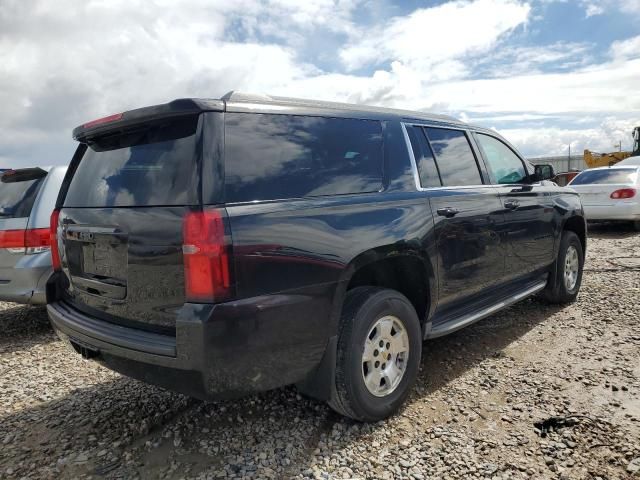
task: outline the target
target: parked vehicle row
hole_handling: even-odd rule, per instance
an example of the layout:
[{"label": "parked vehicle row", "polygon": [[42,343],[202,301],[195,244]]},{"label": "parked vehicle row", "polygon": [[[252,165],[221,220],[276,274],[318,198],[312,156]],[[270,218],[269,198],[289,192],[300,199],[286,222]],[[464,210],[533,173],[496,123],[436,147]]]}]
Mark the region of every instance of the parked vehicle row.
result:
[{"label": "parked vehicle row", "polygon": [[295,383],[302,392],[328,402],[337,412],[362,421],[375,421],[394,413],[408,396],[420,365],[423,341],[450,333],[538,292],[555,303],[573,302],[579,290],[586,247],[586,219],[578,194],[548,181],[554,174],[548,166],[533,166],[495,131],[465,124],[450,117],[414,112],[276,97],[231,94],[219,100],[185,99],[126,112],[86,123],[73,131],[79,145],[61,187],[51,220],[51,254],[54,272],[46,287],[49,317],[56,332],[78,352],[124,374],[201,398],[227,398]]}]

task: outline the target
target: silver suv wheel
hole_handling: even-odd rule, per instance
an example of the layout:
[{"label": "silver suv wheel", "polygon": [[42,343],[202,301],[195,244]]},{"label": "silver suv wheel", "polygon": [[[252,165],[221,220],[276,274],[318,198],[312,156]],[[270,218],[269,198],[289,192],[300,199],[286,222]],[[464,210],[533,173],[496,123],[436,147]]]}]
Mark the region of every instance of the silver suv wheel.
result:
[{"label": "silver suv wheel", "polygon": [[409,353],[409,339],[406,328],[401,320],[394,316],[383,316],[374,323],[365,340],[362,357],[362,374],[366,388],[371,394],[377,397],[383,397],[393,392],[401,381],[406,370]]},{"label": "silver suv wheel", "polygon": [[571,245],[567,248],[565,257],[564,274],[564,280],[565,286],[568,291],[572,291],[575,287],[577,282],[580,265],[579,264],[579,259],[578,252],[575,246]]}]

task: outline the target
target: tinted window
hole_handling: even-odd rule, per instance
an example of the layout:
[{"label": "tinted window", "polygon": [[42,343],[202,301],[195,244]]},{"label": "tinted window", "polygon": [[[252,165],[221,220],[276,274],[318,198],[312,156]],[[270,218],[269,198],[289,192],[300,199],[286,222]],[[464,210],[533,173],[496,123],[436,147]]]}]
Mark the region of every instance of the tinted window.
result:
[{"label": "tinted window", "polygon": [[487,161],[487,166],[494,182],[500,184],[522,183],[525,179],[527,175],[523,163],[508,146],[496,138],[482,134],[478,134],[477,137]]},{"label": "tinted window", "polygon": [[423,188],[442,186],[436,165],[432,150],[428,143],[423,129],[419,127],[408,126],[407,130],[410,140],[415,158],[421,185]]},{"label": "tinted window", "polygon": [[197,167],[196,158],[196,131],[198,116],[151,125],[136,130],[103,137],[90,144],[84,154],[72,179],[67,194],[64,205],[68,207],[97,207],[182,205],[196,203]]},{"label": "tinted window", "polygon": [[23,181],[12,183],[0,183],[0,218],[12,218],[29,217],[38,192],[44,178],[40,178],[33,180]]},{"label": "tinted window", "polygon": [[599,184],[634,184],[637,180],[637,169],[633,168],[614,168],[616,169],[598,170],[586,170],[575,177],[570,183],[570,185]]},{"label": "tinted window", "polygon": [[382,185],[382,139],[380,123],[375,121],[347,119],[283,115],[227,113],[225,124],[225,163],[226,201],[232,202],[379,191]]},{"label": "tinted window", "polygon": [[465,133],[461,131],[436,128],[425,128],[429,141],[434,153],[442,181],[443,185],[448,186],[481,185],[482,181],[476,160]]}]

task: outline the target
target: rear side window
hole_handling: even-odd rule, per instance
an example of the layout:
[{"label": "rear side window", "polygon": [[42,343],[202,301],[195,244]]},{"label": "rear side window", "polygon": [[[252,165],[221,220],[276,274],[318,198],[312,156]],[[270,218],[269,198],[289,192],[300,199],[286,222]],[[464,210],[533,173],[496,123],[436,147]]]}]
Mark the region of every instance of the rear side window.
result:
[{"label": "rear side window", "polygon": [[379,191],[382,186],[382,132],[380,122],[367,120],[267,114],[226,113],[225,118],[225,194],[227,202],[236,202],[369,192]]},{"label": "rear side window", "polygon": [[37,178],[39,179],[22,181],[11,183],[0,183],[0,218],[14,218],[29,217],[38,192],[45,178]]},{"label": "rear side window", "polygon": [[422,188],[434,187],[438,187],[442,185],[431,147],[429,145],[424,132],[422,128],[417,126],[407,126],[407,131],[412,147]]},{"label": "rear side window", "polygon": [[617,169],[597,170],[588,170],[581,173],[574,178],[570,183],[570,185],[601,184],[635,184],[637,180],[637,169],[633,168],[626,169],[616,168]]},{"label": "rear side window", "polygon": [[476,160],[466,135],[463,131],[438,128],[424,128],[433,151],[442,182],[443,186],[453,186],[480,185],[483,183]]},{"label": "rear side window", "polygon": [[64,203],[64,207],[96,207],[163,206],[187,205],[197,203],[197,179],[198,175],[196,158],[198,154],[196,136],[198,117],[193,116],[140,127],[133,130],[101,137],[89,144],[71,180]]}]

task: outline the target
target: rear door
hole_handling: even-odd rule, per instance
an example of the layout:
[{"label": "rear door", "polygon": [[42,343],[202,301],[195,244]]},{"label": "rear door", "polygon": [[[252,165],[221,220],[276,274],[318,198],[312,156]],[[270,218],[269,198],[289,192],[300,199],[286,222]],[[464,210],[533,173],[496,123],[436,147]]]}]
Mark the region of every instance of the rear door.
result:
[{"label": "rear door", "polygon": [[199,175],[200,167],[199,116],[191,115],[110,132],[81,145],[71,166],[75,171],[68,185],[60,214],[62,268],[68,280],[64,299],[80,310],[108,321],[133,327],[169,333],[174,332],[176,316],[185,299],[182,247],[183,239],[183,216],[195,206],[200,204]]},{"label": "rear door", "polygon": [[414,154],[422,187],[429,192],[429,199],[433,216],[438,256],[439,295],[438,311],[461,305],[461,301],[499,282],[504,274],[504,263],[500,233],[503,222],[503,212],[495,188],[485,183],[465,130],[416,126],[407,127],[412,145],[418,145],[421,151],[418,157],[414,147]]},{"label": "rear door", "polygon": [[554,219],[553,196],[558,187],[538,182],[531,182],[524,161],[505,143],[496,137],[476,132],[475,136],[484,157],[491,180],[498,187],[501,203],[505,213],[506,256],[505,260],[506,280],[519,277],[523,277],[552,263],[554,259]]}]

